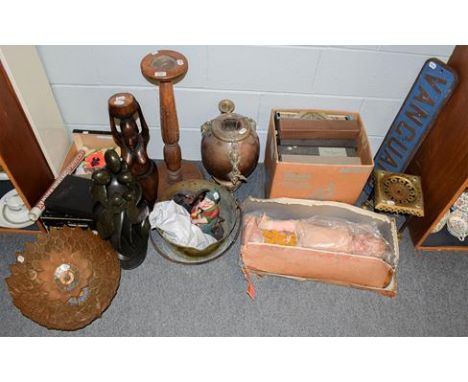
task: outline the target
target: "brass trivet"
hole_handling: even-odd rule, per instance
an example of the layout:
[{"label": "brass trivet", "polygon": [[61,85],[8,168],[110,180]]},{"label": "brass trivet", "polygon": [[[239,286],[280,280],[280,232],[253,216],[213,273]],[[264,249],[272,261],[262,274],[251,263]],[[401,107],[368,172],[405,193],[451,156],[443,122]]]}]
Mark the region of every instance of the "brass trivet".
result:
[{"label": "brass trivet", "polygon": [[374,200],[375,210],[393,213],[413,215],[421,217],[424,216],[424,211],[423,198],[420,177],[413,175],[398,173],[394,173],[381,170],[375,170],[375,193]]}]

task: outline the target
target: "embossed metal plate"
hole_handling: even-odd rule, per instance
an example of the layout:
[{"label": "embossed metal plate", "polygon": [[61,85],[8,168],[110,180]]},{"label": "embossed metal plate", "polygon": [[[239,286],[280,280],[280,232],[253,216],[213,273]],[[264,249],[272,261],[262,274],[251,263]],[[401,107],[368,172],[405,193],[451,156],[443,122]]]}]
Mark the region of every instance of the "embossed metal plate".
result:
[{"label": "embossed metal plate", "polygon": [[374,206],[375,210],[393,213],[407,214],[421,217],[424,216],[424,211],[423,198],[420,179],[418,176],[389,172],[378,169],[375,173],[375,187]]}]

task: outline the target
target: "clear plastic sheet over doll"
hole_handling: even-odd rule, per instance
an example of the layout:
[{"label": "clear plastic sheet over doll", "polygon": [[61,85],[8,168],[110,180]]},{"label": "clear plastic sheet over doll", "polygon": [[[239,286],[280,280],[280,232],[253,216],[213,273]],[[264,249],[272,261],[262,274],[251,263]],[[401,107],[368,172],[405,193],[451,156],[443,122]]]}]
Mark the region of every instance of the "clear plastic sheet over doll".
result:
[{"label": "clear plastic sheet over doll", "polygon": [[328,218],[317,216],[305,219],[276,220],[264,214],[260,217],[254,215],[246,216],[245,234],[248,242],[263,243],[300,247],[333,252],[381,258],[390,264],[392,263],[392,252],[390,244],[383,237],[376,224],[370,223],[357,223],[334,217]]}]

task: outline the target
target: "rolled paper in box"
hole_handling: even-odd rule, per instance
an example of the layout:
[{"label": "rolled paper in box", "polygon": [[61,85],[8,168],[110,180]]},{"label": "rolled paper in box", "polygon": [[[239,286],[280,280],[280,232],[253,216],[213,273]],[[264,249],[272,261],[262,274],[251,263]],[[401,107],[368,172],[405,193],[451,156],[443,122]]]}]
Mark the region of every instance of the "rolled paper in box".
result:
[{"label": "rolled paper in box", "polygon": [[88,150],[86,147],[82,147],[65,168],[59,175],[48,189],[41,198],[36,204],[30,211],[28,215],[31,220],[37,221],[42,214],[45,209],[45,201],[52,193],[58,186],[63,180],[66,176],[72,174],[81,162],[85,156]]}]

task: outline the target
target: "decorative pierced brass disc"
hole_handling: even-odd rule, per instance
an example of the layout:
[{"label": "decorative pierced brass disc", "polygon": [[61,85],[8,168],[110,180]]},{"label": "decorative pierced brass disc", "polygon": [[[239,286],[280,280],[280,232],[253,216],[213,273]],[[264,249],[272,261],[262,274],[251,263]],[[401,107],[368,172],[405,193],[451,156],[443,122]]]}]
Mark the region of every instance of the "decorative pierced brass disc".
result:
[{"label": "decorative pierced brass disc", "polygon": [[120,265],[117,255],[108,241],[102,240],[90,231],[65,227],[60,230],[54,229],[47,235],[41,234],[34,243],[27,243],[23,252],[17,254],[17,262],[10,266],[11,274],[6,280],[14,304],[24,315],[37,323],[50,329],[69,330],[79,329],[87,325],[100,316],[110,304],[118,288],[120,279]]},{"label": "decorative pierced brass disc", "polygon": [[374,202],[376,210],[397,213],[408,214],[418,216],[424,216],[423,200],[420,179],[418,176],[398,173],[394,173],[381,170],[375,170],[375,195]]},{"label": "decorative pierced brass disc", "polygon": [[387,198],[396,202],[396,203],[409,204],[414,202],[418,196],[416,188],[413,185],[408,179],[402,176],[390,174],[385,176],[382,180],[384,193]]}]

